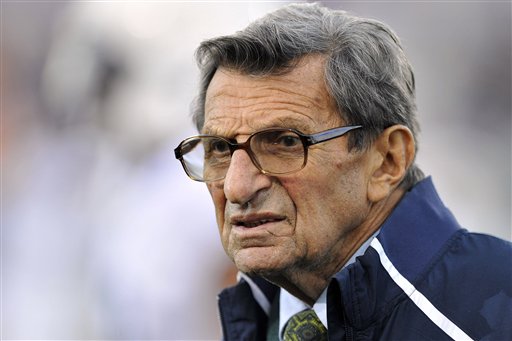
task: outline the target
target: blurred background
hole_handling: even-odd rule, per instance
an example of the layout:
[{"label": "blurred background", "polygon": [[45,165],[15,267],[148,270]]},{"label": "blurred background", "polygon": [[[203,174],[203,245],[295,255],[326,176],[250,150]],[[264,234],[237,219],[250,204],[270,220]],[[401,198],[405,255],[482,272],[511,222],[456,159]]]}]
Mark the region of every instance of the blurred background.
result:
[{"label": "blurred background", "polygon": [[[1,181],[1,339],[218,339],[220,335],[216,309],[216,293],[233,280],[233,272],[218,239],[212,206],[204,185],[188,180],[171,152],[181,139],[195,133],[189,118],[189,105],[194,96],[198,77],[193,56],[195,47],[206,38],[232,33],[284,2],[1,2]],[[506,2],[324,2],[326,6],[382,20],[392,26],[401,38],[416,73],[419,116],[422,127],[418,164],[426,174],[432,175],[442,197],[465,228],[511,240],[511,4]]]}]

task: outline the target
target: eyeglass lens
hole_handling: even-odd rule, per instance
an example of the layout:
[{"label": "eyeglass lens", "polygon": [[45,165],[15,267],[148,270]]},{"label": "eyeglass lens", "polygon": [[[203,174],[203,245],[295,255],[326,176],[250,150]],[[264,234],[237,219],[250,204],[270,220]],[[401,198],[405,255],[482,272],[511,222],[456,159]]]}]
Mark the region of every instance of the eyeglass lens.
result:
[{"label": "eyeglass lens", "polygon": [[[256,133],[248,139],[249,150],[241,144],[241,148],[246,149],[253,162],[257,168],[266,173],[277,174],[282,174],[296,171],[301,169],[305,163],[305,147],[301,137],[297,133],[287,130],[270,130]],[[230,165],[231,156],[237,146],[222,138],[212,136],[192,137],[185,141],[181,147],[183,158],[187,171],[191,177],[197,180],[208,181],[214,181],[224,178]]]}]

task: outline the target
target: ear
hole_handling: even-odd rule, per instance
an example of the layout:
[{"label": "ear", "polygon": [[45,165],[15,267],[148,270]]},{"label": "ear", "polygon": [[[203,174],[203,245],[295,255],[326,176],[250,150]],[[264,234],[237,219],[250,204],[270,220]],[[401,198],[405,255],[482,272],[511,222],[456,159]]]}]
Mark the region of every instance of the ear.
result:
[{"label": "ear", "polygon": [[370,149],[371,156],[370,159],[370,176],[368,184],[368,199],[372,202],[377,202],[385,198],[392,193],[394,189],[398,186],[404,177],[407,170],[413,162],[415,154],[415,144],[413,136],[411,132],[406,126],[400,125],[393,125],[383,131],[372,145]]}]

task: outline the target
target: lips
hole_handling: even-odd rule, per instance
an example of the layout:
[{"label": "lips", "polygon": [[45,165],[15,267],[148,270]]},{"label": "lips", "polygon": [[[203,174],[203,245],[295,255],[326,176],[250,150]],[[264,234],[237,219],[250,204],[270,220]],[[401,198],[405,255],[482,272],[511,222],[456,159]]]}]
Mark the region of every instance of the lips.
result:
[{"label": "lips", "polygon": [[285,218],[281,216],[273,215],[248,215],[250,216],[236,217],[231,218],[231,224],[234,226],[240,226],[248,228],[254,228],[265,224],[277,222],[284,220]]}]

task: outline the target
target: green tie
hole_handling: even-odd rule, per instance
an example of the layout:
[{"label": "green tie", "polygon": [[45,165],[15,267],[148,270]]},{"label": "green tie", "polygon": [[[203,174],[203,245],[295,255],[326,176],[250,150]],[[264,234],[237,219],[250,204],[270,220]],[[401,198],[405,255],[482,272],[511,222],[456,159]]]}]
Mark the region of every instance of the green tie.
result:
[{"label": "green tie", "polygon": [[315,312],[311,309],[307,309],[292,316],[289,320],[284,330],[283,337],[283,341],[304,341],[309,340],[327,341],[327,330],[319,319]]}]

